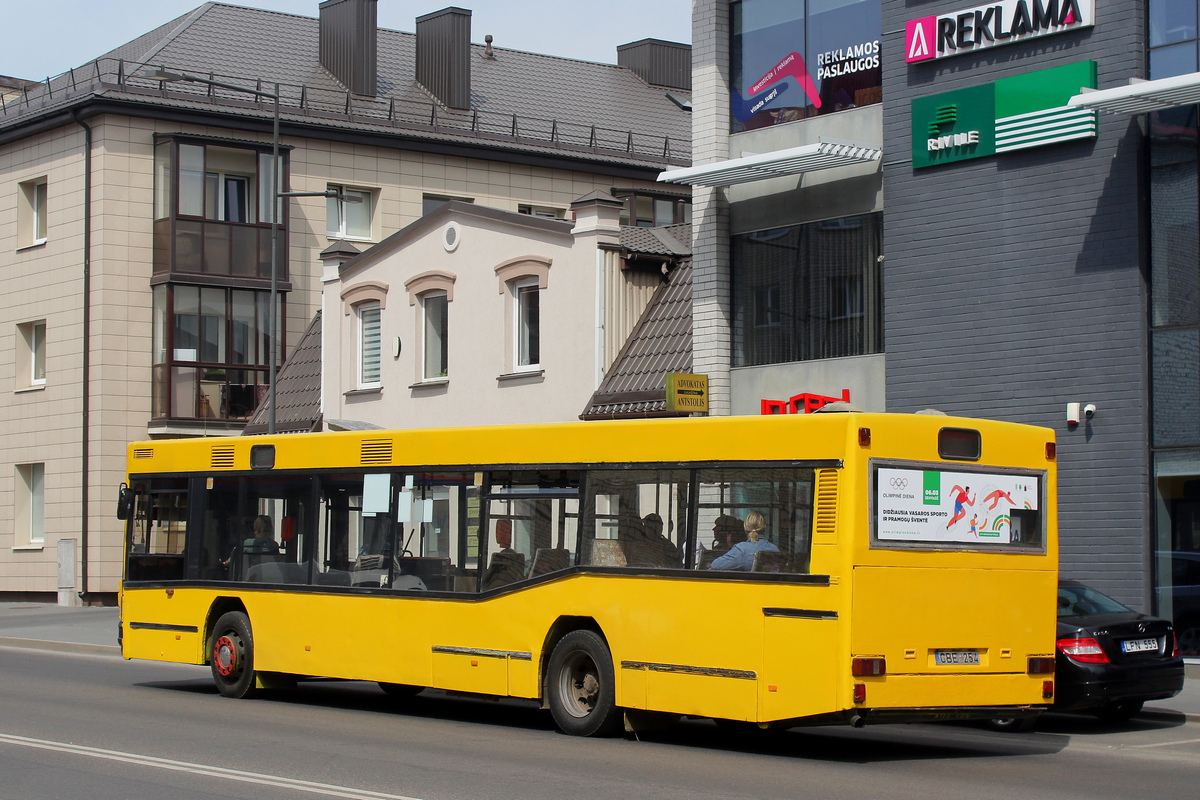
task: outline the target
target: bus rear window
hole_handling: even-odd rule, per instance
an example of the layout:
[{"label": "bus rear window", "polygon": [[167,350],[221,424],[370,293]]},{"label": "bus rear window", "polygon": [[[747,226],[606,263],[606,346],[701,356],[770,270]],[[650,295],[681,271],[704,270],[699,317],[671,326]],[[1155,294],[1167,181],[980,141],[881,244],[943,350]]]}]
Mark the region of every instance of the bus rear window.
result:
[{"label": "bus rear window", "polygon": [[942,459],[976,461],[981,458],[981,436],[979,432],[971,429],[951,428],[942,428],[938,435],[938,446],[939,454]]},{"label": "bus rear window", "polygon": [[1044,519],[1040,512],[1042,507],[1042,479],[1039,475],[964,469],[942,470],[935,465],[891,463],[877,465],[873,472],[872,547],[977,550],[1041,550],[1044,546]]}]

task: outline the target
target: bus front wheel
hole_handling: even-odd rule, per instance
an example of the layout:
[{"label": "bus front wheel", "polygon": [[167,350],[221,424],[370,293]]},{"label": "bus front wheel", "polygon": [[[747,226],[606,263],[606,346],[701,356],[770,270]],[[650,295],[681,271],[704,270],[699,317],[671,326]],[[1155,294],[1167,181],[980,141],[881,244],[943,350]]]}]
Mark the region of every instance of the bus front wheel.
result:
[{"label": "bus front wheel", "polygon": [[612,735],[622,728],[622,716],[615,703],[615,679],[610,650],[602,637],[590,630],[576,630],[563,637],[554,648],[549,661],[547,687],[551,712],[557,725],[564,733],[580,736]]},{"label": "bus front wheel", "polygon": [[228,697],[242,698],[251,696],[257,683],[253,664],[253,642],[249,618],[241,611],[231,611],[222,615],[214,626],[210,656],[210,666],[214,681],[221,695]]}]

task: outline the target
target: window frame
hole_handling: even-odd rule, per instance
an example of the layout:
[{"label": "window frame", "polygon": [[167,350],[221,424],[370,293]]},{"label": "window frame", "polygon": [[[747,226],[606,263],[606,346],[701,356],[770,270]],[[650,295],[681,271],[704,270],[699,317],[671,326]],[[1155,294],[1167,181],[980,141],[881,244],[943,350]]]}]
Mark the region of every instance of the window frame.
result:
[{"label": "window frame", "polygon": [[16,250],[38,247],[48,243],[48,176],[43,176],[18,183],[18,225]]},{"label": "window frame", "polygon": [[[366,206],[366,234],[350,233],[347,229],[345,208],[346,202],[340,197],[328,197],[326,204],[326,238],[334,240],[363,241],[375,241],[374,224],[376,205],[376,191],[372,189],[329,183],[326,190],[348,196],[357,194],[361,199],[361,205]],[[336,211],[337,223],[336,227],[330,226],[330,211]]]},{"label": "window frame", "polygon": [[45,544],[45,462],[16,464],[14,470],[14,549],[43,549]]},{"label": "window frame", "polygon": [[[517,278],[510,282],[512,297],[512,313],[513,327],[511,332],[512,338],[512,369],[513,373],[536,372],[542,369],[540,338],[541,329],[540,318],[540,299],[541,287],[538,277]],[[527,292],[533,292],[537,302],[537,328],[535,332],[537,339],[537,359],[522,364],[523,325],[525,318],[522,295]]]},{"label": "window frame", "polygon": [[[356,360],[355,383],[357,389],[380,389],[382,385],[382,303],[377,300],[364,300],[354,306],[355,320],[355,338]],[[366,365],[367,332],[365,315],[373,311],[376,317],[377,335],[376,373],[373,381],[367,380],[365,371]]]},{"label": "window frame", "polygon": [[[16,357],[14,370],[15,390],[18,392],[44,388],[47,384],[46,375],[46,342],[47,320],[41,319],[17,324],[15,333],[16,345],[14,349]],[[41,374],[39,378],[39,366]]]},{"label": "window frame", "polygon": [[[420,359],[421,369],[419,379],[423,381],[436,381],[448,379],[448,339],[450,296],[448,290],[434,289],[422,293],[418,299],[420,306],[420,336],[421,348]],[[430,322],[428,302],[433,299],[441,299],[442,316],[441,335],[441,368],[437,374],[430,374],[429,351],[429,328]]]}]

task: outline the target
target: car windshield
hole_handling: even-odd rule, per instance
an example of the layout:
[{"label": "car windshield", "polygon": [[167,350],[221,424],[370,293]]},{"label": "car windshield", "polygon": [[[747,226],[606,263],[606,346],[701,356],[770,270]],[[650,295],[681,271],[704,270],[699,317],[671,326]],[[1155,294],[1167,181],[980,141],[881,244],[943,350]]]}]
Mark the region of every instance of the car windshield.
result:
[{"label": "car windshield", "polygon": [[1128,612],[1132,610],[1113,599],[1089,587],[1078,585],[1060,585],[1058,589],[1058,605],[1057,614],[1059,617]]}]

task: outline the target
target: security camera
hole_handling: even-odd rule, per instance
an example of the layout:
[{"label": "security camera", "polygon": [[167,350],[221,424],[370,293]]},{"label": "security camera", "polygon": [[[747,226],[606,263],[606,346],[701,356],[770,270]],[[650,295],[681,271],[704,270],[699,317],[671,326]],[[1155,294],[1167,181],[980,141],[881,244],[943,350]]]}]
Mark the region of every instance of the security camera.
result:
[{"label": "security camera", "polygon": [[1097,409],[1094,404],[1089,403],[1083,406],[1083,414],[1085,418],[1090,420],[1095,414]]}]

